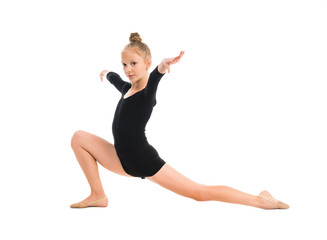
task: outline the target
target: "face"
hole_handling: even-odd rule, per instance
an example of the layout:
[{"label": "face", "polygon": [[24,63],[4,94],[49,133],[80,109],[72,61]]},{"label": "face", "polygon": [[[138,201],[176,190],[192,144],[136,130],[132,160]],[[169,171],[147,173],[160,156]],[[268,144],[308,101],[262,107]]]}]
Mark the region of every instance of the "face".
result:
[{"label": "face", "polygon": [[128,77],[131,82],[136,82],[148,76],[148,70],[151,64],[151,60],[145,60],[144,57],[139,55],[136,50],[137,50],[136,47],[131,47],[133,48],[128,48],[123,51],[121,57],[122,55],[122,63],[125,75]]}]

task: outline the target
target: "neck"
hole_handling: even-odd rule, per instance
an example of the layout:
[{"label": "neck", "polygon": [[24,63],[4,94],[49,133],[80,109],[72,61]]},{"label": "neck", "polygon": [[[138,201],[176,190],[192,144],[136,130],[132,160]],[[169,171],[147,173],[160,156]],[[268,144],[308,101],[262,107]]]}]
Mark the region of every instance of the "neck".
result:
[{"label": "neck", "polygon": [[136,91],[138,91],[144,89],[146,86],[148,81],[148,77],[146,74],[144,77],[136,81],[131,83],[132,84],[131,89],[131,90]]}]

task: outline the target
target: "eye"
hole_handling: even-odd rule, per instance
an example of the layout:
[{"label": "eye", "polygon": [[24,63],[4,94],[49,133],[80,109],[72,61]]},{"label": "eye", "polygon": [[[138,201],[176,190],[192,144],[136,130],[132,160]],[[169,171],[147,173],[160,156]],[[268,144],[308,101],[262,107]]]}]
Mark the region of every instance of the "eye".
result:
[{"label": "eye", "polygon": [[125,67],[127,65],[124,63],[121,64]]},{"label": "eye", "polygon": [[136,65],[136,62],[132,62],[131,65],[134,66]]}]

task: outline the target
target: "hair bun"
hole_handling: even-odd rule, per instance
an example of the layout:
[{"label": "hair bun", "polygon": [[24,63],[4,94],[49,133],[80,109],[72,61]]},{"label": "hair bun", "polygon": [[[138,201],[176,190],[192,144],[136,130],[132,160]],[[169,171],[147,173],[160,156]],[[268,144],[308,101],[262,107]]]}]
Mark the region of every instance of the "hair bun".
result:
[{"label": "hair bun", "polygon": [[131,43],[134,42],[142,42],[142,38],[140,36],[136,31],[135,33],[131,33],[129,39]]}]

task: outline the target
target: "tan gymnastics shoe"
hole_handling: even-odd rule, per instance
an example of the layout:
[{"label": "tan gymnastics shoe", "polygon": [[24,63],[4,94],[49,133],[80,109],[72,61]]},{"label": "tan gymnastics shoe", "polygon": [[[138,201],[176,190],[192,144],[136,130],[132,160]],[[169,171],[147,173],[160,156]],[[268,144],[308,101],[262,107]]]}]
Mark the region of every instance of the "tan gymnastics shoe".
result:
[{"label": "tan gymnastics shoe", "polygon": [[276,206],[277,207],[273,209],[288,209],[289,207],[289,205],[278,200],[272,197],[268,192],[264,191],[260,193],[259,197],[260,197],[270,203]]},{"label": "tan gymnastics shoe", "polygon": [[80,208],[95,207],[101,207],[99,206],[98,205],[103,202],[108,198],[106,196],[98,200],[88,203],[83,202],[83,201],[70,205],[71,208]]}]

